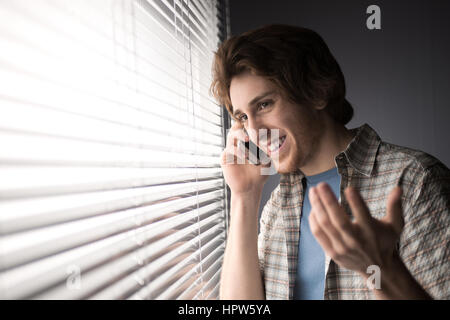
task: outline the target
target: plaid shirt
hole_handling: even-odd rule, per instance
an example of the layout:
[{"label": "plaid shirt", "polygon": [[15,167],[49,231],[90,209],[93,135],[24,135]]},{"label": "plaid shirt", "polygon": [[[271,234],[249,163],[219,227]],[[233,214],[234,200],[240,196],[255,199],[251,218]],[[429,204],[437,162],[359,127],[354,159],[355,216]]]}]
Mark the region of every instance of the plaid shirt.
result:
[{"label": "plaid shirt", "polygon": [[[437,159],[423,152],[383,142],[374,130],[368,124],[351,130],[357,134],[346,149],[334,158],[341,178],[339,203],[351,214],[343,193],[346,187],[352,186],[358,189],[375,219],[385,216],[387,198],[391,190],[397,185],[403,188],[402,204],[405,224],[397,248],[404,264],[420,285],[435,299],[450,299],[449,241],[450,237],[450,170]],[[298,246],[300,234],[300,223],[305,185],[304,174],[298,170],[289,174],[281,175],[280,182],[263,209],[260,221],[260,232],[258,238],[258,246],[259,262],[267,299],[292,299],[298,262]],[[365,282],[357,273],[341,267],[326,256],[324,299],[375,299],[374,295]]]}]

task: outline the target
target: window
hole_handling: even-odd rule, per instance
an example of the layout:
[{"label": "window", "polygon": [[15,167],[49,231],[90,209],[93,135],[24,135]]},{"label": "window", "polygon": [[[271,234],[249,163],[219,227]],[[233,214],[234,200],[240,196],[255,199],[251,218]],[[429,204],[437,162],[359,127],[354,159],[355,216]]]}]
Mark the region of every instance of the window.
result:
[{"label": "window", "polygon": [[34,0],[13,0],[0,2],[0,299],[217,299],[227,226],[226,190],[219,159],[224,143],[225,114],[208,93],[213,52],[226,33],[226,5],[223,1],[181,0]]}]

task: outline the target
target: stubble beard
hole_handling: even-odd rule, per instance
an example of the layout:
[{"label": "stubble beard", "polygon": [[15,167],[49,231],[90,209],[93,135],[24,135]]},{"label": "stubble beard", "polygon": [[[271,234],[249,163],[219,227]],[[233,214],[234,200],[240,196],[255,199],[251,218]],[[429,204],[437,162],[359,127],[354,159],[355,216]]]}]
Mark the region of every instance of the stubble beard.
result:
[{"label": "stubble beard", "polygon": [[[318,146],[318,142],[320,139],[320,132],[315,132],[314,130],[310,130],[309,139],[305,139],[305,141],[298,141],[303,139],[300,137],[305,137],[306,133],[299,133],[295,139],[291,136],[290,146],[289,147],[288,154],[280,158],[276,168],[279,174],[286,174],[294,172],[303,167],[313,158],[314,152]],[[303,147],[301,148],[299,147],[299,143]]]},{"label": "stubble beard", "polygon": [[290,143],[289,150],[289,154],[285,155],[278,160],[279,161],[277,165],[277,172],[280,174],[287,174],[296,171],[299,166],[297,165],[303,162],[302,159],[301,153],[298,147],[297,141],[291,138],[291,141],[288,142]]}]

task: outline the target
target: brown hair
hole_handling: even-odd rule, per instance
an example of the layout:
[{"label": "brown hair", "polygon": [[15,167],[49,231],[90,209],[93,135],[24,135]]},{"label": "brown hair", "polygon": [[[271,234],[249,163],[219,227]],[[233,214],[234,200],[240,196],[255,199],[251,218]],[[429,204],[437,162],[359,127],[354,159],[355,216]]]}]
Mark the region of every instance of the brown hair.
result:
[{"label": "brown hair", "polygon": [[309,106],[322,102],[327,104],[325,109],[334,120],[344,125],[348,123],[353,116],[353,109],[351,105],[345,98],[346,89],[344,77],[340,67],[322,38],[316,32],[305,28],[286,25],[270,25],[246,32],[238,36],[233,36],[223,42],[215,54],[213,66],[213,80],[210,90],[218,102],[226,107],[232,116],[233,112],[229,90],[232,77],[248,71],[266,78],[271,81],[286,94],[287,98],[298,104]]}]

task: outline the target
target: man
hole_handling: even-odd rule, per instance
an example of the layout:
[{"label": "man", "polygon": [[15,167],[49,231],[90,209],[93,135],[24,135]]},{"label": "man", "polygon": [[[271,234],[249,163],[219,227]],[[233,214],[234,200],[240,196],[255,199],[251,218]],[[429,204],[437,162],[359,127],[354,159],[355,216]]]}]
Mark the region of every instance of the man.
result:
[{"label": "man", "polygon": [[[319,35],[308,29],[282,25],[270,25],[229,39],[222,44],[215,56],[211,91],[221,105],[225,105],[235,121],[227,137],[227,144],[221,160],[224,177],[231,191],[231,219],[222,272],[220,297],[225,299],[450,299],[449,254],[450,224],[450,170],[437,159],[423,152],[383,142],[368,124],[349,130],[345,126],[352,118],[353,108],[345,98],[345,82],[340,67]],[[262,167],[242,160],[249,156],[237,147],[237,140],[247,141],[251,139],[269,155],[276,170],[281,174],[280,185],[274,190],[261,215],[259,236],[257,232],[258,209],[264,184],[269,176],[261,174]],[[261,128],[268,131],[267,138],[258,139]]]}]

